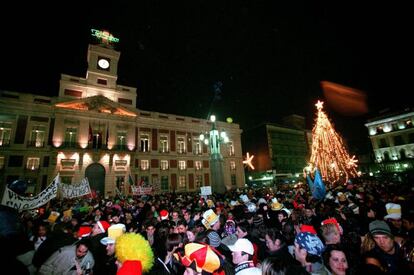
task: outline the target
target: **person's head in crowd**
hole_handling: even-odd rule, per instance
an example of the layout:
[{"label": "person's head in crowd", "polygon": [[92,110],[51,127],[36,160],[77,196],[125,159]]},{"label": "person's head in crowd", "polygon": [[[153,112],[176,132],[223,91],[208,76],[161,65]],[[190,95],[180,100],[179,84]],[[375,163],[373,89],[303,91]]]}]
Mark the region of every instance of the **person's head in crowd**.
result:
[{"label": "person's head in crowd", "polygon": [[75,251],[76,257],[79,260],[86,256],[89,250],[90,244],[90,240],[86,238],[83,238],[77,242],[75,246],[76,252]]},{"label": "person's head in crowd", "polygon": [[221,243],[221,239],[219,235],[216,231],[209,229],[211,230],[207,230],[206,232],[208,243],[209,245],[215,248],[219,247]]},{"label": "person's head in crowd", "polygon": [[414,213],[408,213],[403,215],[402,216],[402,225],[405,230],[410,231],[414,230]]},{"label": "person's head in crowd", "polygon": [[111,221],[110,219],[111,224],[115,224],[120,223],[120,215],[117,213],[113,214],[111,217]]},{"label": "person's head in crowd", "polygon": [[278,221],[281,223],[287,219],[288,218],[288,214],[285,210],[281,209],[282,210],[278,211]]},{"label": "person's head in crowd", "polygon": [[210,228],[216,231],[220,229],[221,225],[219,221],[219,216],[211,209],[208,210],[203,213],[203,215],[202,222],[206,229],[210,229]]},{"label": "person's head in crowd", "polygon": [[244,215],[245,220],[250,224],[248,225],[252,225],[253,223],[254,214],[250,212],[246,212]]},{"label": "person's head in crowd", "polygon": [[185,234],[188,229],[187,222],[184,220],[178,220],[176,225],[175,228],[174,232],[177,233],[183,233]]},{"label": "person's head in crowd", "polygon": [[244,262],[253,260],[254,250],[253,244],[247,239],[243,238],[239,238],[234,244],[235,245],[229,245],[228,247],[232,252],[232,259],[233,263],[237,265]]},{"label": "person's head in crowd", "polygon": [[199,233],[206,231],[206,228],[202,222],[201,218],[200,220],[197,220],[194,225],[195,232],[196,234]]},{"label": "person's head in crowd", "polygon": [[369,224],[369,231],[377,247],[383,251],[385,253],[393,255],[395,251],[394,238],[394,237],[391,232],[391,230],[388,224],[384,221],[379,220],[375,220]]},{"label": "person's head in crowd", "polygon": [[401,206],[400,204],[392,203],[388,203],[385,205],[386,209],[387,215],[384,216],[384,220],[385,220],[391,224],[395,229],[401,229],[402,225],[401,214]]},{"label": "person's head in crowd", "polygon": [[161,221],[166,220],[170,219],[169,218],[169,212],[166,210],[164,209],[160,211],[160,219]]},{"label": "person's head in crowd", "polygon": [[340,230],[337,224],[339,223],[335,222],[325,222],[326,220],[322,222],[321,228],[322,236],[324,240],[325,244],[337,244],[341,242],[341,235]]},{"label": "person's head in crowd", "polygon": [[293,265],[288,261],[284,258],[277,258],[267,257],[262,263],[261,267],[262,271],[262,275],[305,275],[309,274],[304,268],[298,265]]},{"label": "person's head in crowd", "polygon": [[303,264],[306,263],[310,263],[321,262],[322,251],[323,252],[325,248],[322,242],[316,234],[309,231],[302,231],[296,235],[295,240],[295,258]]},{"label": "person's head in crowd", "polygon": [[326,267],[332,274],[333,275],[343,275],[347,274],[348,267],[349,267],[347,254],[348,254],[344,247],[340,245],[336,244],[326,245],[326,249],[323,254],[323,261]]},{"label": "person's head in crowd", "polygon": [[94,225],[92,229],[91,236],[95,236],[97,235],[106,233],[110,225],[107,221],[101,220],[103,221],[97,221]]},{"label": "person's head in crowd", "polygon": [[249,233],[250,229],[250,225],[246,220],[245,222],[241,222],[237,224],[236,229],[236,234],[239,239],[242,238],[246,237]]},{"label": "person's head in crowd", "polygon": [[224,227],[225,234],[228,235],[226,236],[232,235],[236,233],[236,225],[234,221],[235,220],[228,219],[225,224]]},{"label": "person's head in crowd", "polygon": [[175,252],[176,249],[182,246],[182,244],[183,238],[181,234],[176,233],[172,233],[168,235],[166,242],[166,246],[167,252]]},{"label": "person's head in crowd", "polygon": [[174,209],[171,215],[173,221],[178,221],[180,217],[179,216],[179,210]]},{"label": "person's head in crowd", "polygon": [[314,216],[314,212],[311,205],[310,204],[306,204],[304,208],[304,213],[305,217],[310,218],[313,216]]},{"label": "person's head in crowd", "polygon": [[265,236],[266,247],[268,248],[270,252],[275,252],[286,246],[286,238],[282,235],[280,231],[275,228],[267,228]]},{"label": "person's head in crowd", "polygon": [[221,261],[217,251],[213,251],[213,250],[209,245],[196,243],[187,243],[184,248],[184,253],[178,253],[174,255],[178,258],[182,265],[186,267],[184,275],[207,274],[212,274],[217,271],[221,268]]},{"label": "person's head in crowd", "polygon": [[187,230],[186,232],[187,238],[189,242],[194,242],[196,238],[196,236],[194,232],[192,231],[194,230]]},{"label": "person's head in crowd", "polygon": [[253,223],[251,225],[254,227],[258,227],[264,224],[263,216],[261,215],[256,214],[253,218]]},{"label": "person's head in crowd", "polygon": [[187,222],[188,224],[191,219],[191,213],[190,211],[186,209],[183,213],[183,217],[186,222]]},{"label": "person's head in crowd", "polygon": [[106,246],[107,255],[112,257],[115,253],[115,245],[116,241],[119,237],[125,233],[126,229],[125,225],[123,224],[117,224],[110,226],[108,229],[108,237],[103,237],[100,241],[101,244]]}]

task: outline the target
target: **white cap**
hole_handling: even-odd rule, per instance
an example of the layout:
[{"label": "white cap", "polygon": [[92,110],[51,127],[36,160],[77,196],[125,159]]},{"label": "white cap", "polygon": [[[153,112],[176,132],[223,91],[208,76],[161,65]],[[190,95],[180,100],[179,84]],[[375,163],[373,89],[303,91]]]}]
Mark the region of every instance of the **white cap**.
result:
[{"label": "white cap", "polygon": [[105,237],[101,239],[100,242],[102,244],[106,246],[106,245],[110,244],[114,244],[115,242],[115,240],[109,237]]},{"label": "white cap", "polygon": [[244,252],[250,255],[254,255],[254,249],[253,245],[249,240],[244,238],[240,238],[233,244],[235,245],[229,245],[228,247],[231,251],[235,252],[240,251],[240,252]]}]

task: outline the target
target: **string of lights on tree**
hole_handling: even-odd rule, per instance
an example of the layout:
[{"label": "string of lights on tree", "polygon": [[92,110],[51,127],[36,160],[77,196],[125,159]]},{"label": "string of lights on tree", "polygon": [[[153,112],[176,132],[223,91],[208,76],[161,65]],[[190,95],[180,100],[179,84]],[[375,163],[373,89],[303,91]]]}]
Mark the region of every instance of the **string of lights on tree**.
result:
[{"label": "string of lights on tree", "polygon": [[346,183],[351,178],[358,177],[357,166],[357,161],[354,156],[350,157],[343,143],[340,135],[335,131],[323,109],[323,102],[318,101],[316,105],[317,109],[317,117],[316,122],[312,130],[312,151],[310,159],[310,167],[307,169],[318,168],[324,181],[331,184],[342,183]]}]

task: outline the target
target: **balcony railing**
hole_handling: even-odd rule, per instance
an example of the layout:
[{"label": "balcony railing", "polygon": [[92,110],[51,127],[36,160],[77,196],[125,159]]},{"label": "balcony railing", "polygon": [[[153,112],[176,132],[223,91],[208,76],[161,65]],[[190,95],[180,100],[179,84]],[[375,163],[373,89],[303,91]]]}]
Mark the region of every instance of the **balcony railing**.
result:
[{"label": "balcony railing", "polygon": [[0,147],[6,147],[10,146],[10,139],[0,139]]},{"label": "balcony railing", "polygon": [[32,147],[41,148],[45,147],[45,142],[43,141],[29,140],[27,143],[27,147]]},{"label": "balcony railing", "polygon": [[119,150],[122,151],[129,150],[126,144],[117,144],[111,149],[115,150]]},{"label": "balcony railing", "polygon": [[80,148],[79,144],[76,142],[63,142],[61,146],[61,148]]}]

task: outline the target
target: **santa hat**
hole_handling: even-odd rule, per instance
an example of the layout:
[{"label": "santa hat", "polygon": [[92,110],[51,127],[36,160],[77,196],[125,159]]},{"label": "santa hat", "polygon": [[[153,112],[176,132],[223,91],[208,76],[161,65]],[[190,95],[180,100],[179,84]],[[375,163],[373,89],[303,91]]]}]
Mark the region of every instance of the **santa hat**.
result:
[{"label": "santa hat", "polygon": [[91,234],[92,228],[89,226],[81,226],[78,231],[77,234],[79,239],[80,238],[87,237]]},{"label": "santa hat", "polygon": [[336,227],[338,231],[342,236],[343,232],[342,228],[335,218],[328,218],[330,219],[326,219],[322,221],[321,225],[334,224]]},{"label": "santa hat", "polygon": [[308,225],[304,224],[300,227],[300,232],[303,232],[301,233],[305,232],[313,234],[317,234],[316,230],[315,229],[312,225]]},{"label": "santa hat", "polygon": [[160,216],[161,220],[165,220],[168,219],[169,213],[167,210],[161,210],[160,212]]},{"label": "santa hat", "polygon": [[100,229],[102,232],[103,233],[107,232],[107,231],[110,226],[110,224],[106,221],[98,221],[97,224]]}]

